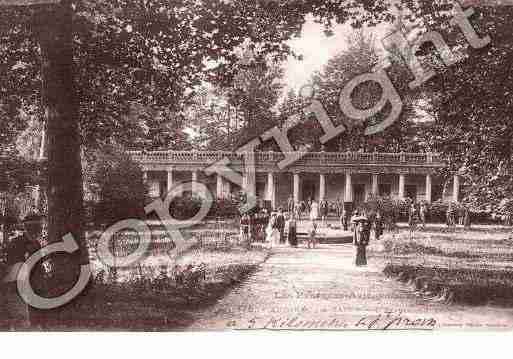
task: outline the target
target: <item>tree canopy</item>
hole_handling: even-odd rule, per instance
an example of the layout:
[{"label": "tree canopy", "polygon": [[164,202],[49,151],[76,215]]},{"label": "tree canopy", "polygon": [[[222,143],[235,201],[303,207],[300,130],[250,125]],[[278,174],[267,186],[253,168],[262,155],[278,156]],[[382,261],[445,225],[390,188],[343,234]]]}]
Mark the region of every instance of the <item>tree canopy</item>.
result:
[{"label": "tree canopy", "polygon": [[[466,183],[465,194],[466,200],[478,207],[485,207],[496,209],[502,200],[511,198],[513,187],[512,177],[513,173],[512,150],[513,126],[511,122],[513,84],[511,72],[513,64],[513,42],[511,38],[510,25],[513,19],[513,12],[510,6],[477,8],[477,14],[472,19],[480,37],[488,35],[492,38],[491,44],[480,49],[474,49],[466,44],[467,58],[455,66],[443,69],[441,74],[424,86],[430,100],[431,113],[435,119],[433,126],[426,134],[431,145],[448,159],[449,167],[447,171],[458,171],[463,177]],[[458,44],[462,45],[462,39],[453,33],[447,38]]]},{"label": "tree canopy", "polygon": [[[338,4],[328,4],[324,1],[294,1],[278,2],[231,0],[210,0],[206,1],[184,0],[84,0],[74,2],[73,31],[76,85],[82,138],[85,145],[94,147],[102,143],[109,143],[113,139],[123,144],[131,144],[138,137],[151,141],[154,137],[143,131],[134,131],[133,105],[146,106],[150,112],[164,116],[177,113],[187,101],[187,94],[204,80],[230,87],[236,74],[240,73],[237,49],[248,41],[256,46],[258,56],[269,55],[277,59],[286,57],[291,50],[284,42],[300,32],[306,14],[311,13],[327,26],[334,21],[358,23],[384,17],[383,1],[342,1]],[[7,114],[1,121],[13,121],[24,104],[40,106],[40,50],[33,31],[39,19],[40,6],[26,8],[1,8],[0,13],[0,34],[2,41],[0,51],[3,61],[0,67],[0,102]],[[157,142],[149,147],[159,147]]]}]

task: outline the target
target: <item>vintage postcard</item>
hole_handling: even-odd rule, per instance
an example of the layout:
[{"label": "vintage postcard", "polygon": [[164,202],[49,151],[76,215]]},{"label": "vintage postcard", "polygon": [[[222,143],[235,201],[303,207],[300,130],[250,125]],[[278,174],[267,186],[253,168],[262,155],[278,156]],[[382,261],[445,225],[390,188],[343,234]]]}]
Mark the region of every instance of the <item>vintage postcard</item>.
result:
[{"label": "vintage postcard", "polygon": [[374,331],[513,330],[513,1],[397,0],[0,0],[0,331],[335,331]]}]

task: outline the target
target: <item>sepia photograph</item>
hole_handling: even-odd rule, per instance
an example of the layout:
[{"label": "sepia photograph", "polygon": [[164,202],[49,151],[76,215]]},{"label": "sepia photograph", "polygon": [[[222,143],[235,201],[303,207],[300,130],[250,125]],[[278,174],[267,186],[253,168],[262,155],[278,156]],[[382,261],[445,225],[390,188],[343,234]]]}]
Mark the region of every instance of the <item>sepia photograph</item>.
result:
[{"label": "sepia photograph", "polygon": [[358,333],[384,331],[414,333],[458,331],[510,332],[513,322],[513,1],[456,0],[0,0],[0,332],[256,332],[283,332],[310,337],[339,332]]}]

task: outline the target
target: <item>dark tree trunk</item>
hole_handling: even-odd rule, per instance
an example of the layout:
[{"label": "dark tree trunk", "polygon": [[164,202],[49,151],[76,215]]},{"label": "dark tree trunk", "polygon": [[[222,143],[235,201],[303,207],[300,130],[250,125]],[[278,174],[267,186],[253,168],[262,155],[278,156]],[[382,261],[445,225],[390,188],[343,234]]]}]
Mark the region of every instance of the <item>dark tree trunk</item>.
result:
[{"label": "dark tree trunk", "polygon": [[[47,165],[48,243],[61,242],[64,235],[71,233],[80,248],[67,263],[84,264],[89,262],[83,227],[83,198],[80,139],[78,118],[78,102],[76,98],[74,84],[72,32],[72,9],[70,0],[62,0],[60,4],[47,6],[36,15],[36,29],[41,50],[42,62],[42,98],[45,114],[47,137]],[[55,271],[66,271],[70,268],[61,268],[57,265]]]}]

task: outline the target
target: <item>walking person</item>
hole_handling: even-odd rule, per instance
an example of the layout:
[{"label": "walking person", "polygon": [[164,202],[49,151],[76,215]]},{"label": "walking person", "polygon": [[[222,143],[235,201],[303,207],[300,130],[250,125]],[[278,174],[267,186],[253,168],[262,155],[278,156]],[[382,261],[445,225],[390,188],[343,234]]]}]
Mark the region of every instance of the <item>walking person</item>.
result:
[{"label": "walking person", "polygon": [[280,244],[284,244],[285,242],[285,237],[284,233],[285,227],[285,218],[283,212],[283,210],[280,206],[276,219],[276,226],[279,232],[279,237],[280,235],[279,242]]},{"label": "walking person", "polygon": [[412,238],[417,224],[418,222],[418,211],[416,207],[415,203],[412,203],[409,209],[409,218],[408,223],[410,231],[410,238]]},{"label": "walking person", "polygon": [[318,204],[315,200],[311,202],[310,209],[310,220],[312,221],[316,221],[319,217],[319,206]]},{"label": "walking person", "polygon": [[[35,253],[41,249],[43,224],[41,216],[33,214],[28,214],[23,221],[24,230],[22,234],[8,240],[6,247],[7,272],[13,280],[3,284],[2,303],[2,307],[0,307],[0,318],[9,324],[9,328],[27,328],[31,326],[38,325],[38,316],[39,310],[31,307],[22,300],[18,292],[16,278],[19,272],[15,268],[23,263]],[[51,265],[49,261],[39,261],[31,272],[29,280],[35,285],[34,290],[48,289],[45,285],[48,279],[48,274],[51,269]]]},{"label": "walking person", "polygon": [[351,220],[351,225],[353,229],[353,244],[355,247],[355,266],[367,266],[366,249],[369,243],[370,231],[370,227],[368,219],[365,214],[361,215],[356,211]]},{"label": "walking person", "polygon": [[426,223],[427,211],[428,211],[426,203],[422,203],[419,210],[421,224],[423,229],[425,229]]},{"label": "walking person", "polygon": [[465,211],[464,207],[460,206],[459,206],[457,210],[458,224],[463,226],[464,224]]},{"label": "walking person", "polygon": [[286,224],[287,230],[287,236],[288,244],[292,247],[297,247],[298,243],[297,238],[297,223],[294,217],[292,215],[288,220]]},{"label": "walking person", "polygon": [[454,228],[456,224],[455,219],[455,211],[453,203],[450,203],[447,210],[446,215],[447,226],[450,228]]},{"label": "walking person", "polygon": [[326,225],[326,220],[328,215],[329,209],[328,203],[326,200],[322,200],[320,203],[320,213],[322,226],[325,227]]},{"label": "walking person", "polygon": [[311,223],[308,234],[307,243],[307,247],[308,249],[312,248],[315,249],[317,244],[317,225],[316,220],[312,220]]},{"label": "walking person", "polygon": [[279,233],[277,225],[277,215],[276,213],[272,213],[269,223],[266,229],[266,240],[269,244],[270,248],[272,248],[278,245],[279,243]]},{"label": "walking person", "polygon": [[344,231],[348,231],[349,217],[349,216],[345,208],[345,206],[342,210],[341,216],[340,221],[341,219],[341,227],[342,227]]},{"label": "walking person", "polygon": [[335,204],[336,208],[337,218],[341,218],[344,207],[343,203],[340,198],[341,197],[338,197]]},{"label": "walking person", "polygon": [[301,201],[299,205],[299,220],[303,219],[302,218],[303,213],[305,213],[307,209],[306,203],[303,201]]},{"label": "walking person", "polygon": [[241,218],[240,223],[240,239],[241,243],[249,244],[251,242],[250,239],[251,239],[250,234],[250,219],[248,214],[244,214]]},{"label": "walking person", "polygon": [[262,214],[259,212],[257,212],[251,215],[251,226],[250,224],[251,229],[251,233],[252,241],[256,241],[258,242],[263,241],[261,227],[262,229]]},{"label": "walking person", "polygon": [[377,212],[374,221],[374,230],[375,238],[376,240],[380,240],[380,238],[383,233],[383,221],[380,212]]}]

